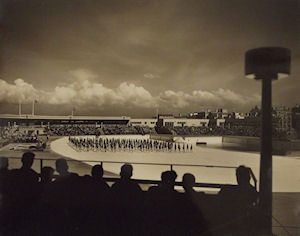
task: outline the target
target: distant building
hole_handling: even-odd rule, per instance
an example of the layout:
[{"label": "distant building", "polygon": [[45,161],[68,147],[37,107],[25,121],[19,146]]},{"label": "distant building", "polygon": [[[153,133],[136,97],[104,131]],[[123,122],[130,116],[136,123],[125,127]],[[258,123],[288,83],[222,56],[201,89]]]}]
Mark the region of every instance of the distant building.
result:
[{"label": "distant building", "polygon": [[273,115],[274,123],[273,121],[275,131],[278,133],[285,133],[289,136],[291,135],[292,123],[292,113],[290,108],[283,106],[275,106],[273,109]]},{"label": "distant building", "polygon": [[154,128],[156,126],[157,120],[158,119],[152,118],[139,118],[141,119],[136,118],[132,118],[130,121],[130,124],[133,126],[147,126],[151,128]]},{"label": "distant building", "polygon": [[216,114],[216,118],[220,119],[224,119],[228,117],[229,115],[229,113],[227,109],[219,108],[218,110],[217,108]]},{"label": "distant building", "polygon": [[128,125],[130,121],[130,117],[123,116],[119,117],[95,116],[51,116],[33,115],[35,116],[29,115],[0,115],[0,126],[47,126],[52,125],[81,124],[85,124],[102,125],[100,124],[107,125]]},{"label": "distant building", "polygon": [[198,112],[190,113],[187,117],[187,118],[198,119],[205,119],[206,117],[206,112],[204,111],[200,111],[202,112]]},{"label": "distant building", "polygon": [[[194,112],[192,117],[190,114],[187,119],[183,117],[181,118],[175,117],[171,115],[159,115],[158,117],[157,126],[160,127],[164,126],[167,127],[171,128],[176,127],[208,127],[212,124],[211,120],[212,119],[202,118],[194,118],[199,116],[198,115],[194,115]],[[225,119],[215,119],[213,118],[212,120],[215,121],[215,126],[222,127],[223,127],[225,123]],[[210,112],[212,116],[214,115]]]},{"label": "distant building", "polygon": [[292,124],[292,128],[294,129],[296,134],[294,135],[298,138],[300,138],[300,105],[297,105],[291,109]]}]

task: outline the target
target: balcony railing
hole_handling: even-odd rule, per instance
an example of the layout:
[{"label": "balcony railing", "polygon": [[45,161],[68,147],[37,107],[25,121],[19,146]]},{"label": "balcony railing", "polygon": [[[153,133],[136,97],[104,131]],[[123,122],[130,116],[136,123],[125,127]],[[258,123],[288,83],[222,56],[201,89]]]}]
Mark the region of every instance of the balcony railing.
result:
[{"label": "balcony railing", "polygon": [[[137,162],[126,162],[127,164],[138,165],[161,166],[167,166],[172,170],[176,167],[190,167],[209,168],[232,169],[234,170],[238,167],[234,166],[211,165],[207,165],[185,164],[179,164],[159,163]],[[199,183],[195,183],[194,187],[205,188],[221,188],[225,186],[229,186],[233,184],[229,184],[207,183]],[[105,164],[124,164],[125,162],[115,161],[109,161],[89,160],[84,160],[85,163],[95,163],[100,164],[104,167],[102,168],[105,169]],[[138,183],[141,184],[148,184],[150,185],[159,184],[161,180],[133,179]],[[40,165],[40,169],[41,171],[44,165],[44,161],[54,161],[57,159],[45,158],[35,158],[35,161],[39,161]],[[257,180],[251,168],[249,168],[250,174],[253,180],[256,191],[257,189]],[[115,182],[120,178],[114,177],[104,177],[104,179],[108,182]],[[68,162],[82,162],[84,161],[80,160],[67,159]],[[175,186],[182,186],[182,182],[177,182],[176,181]],[[9,157],[9,159],[22,159],[19,157]]]}]

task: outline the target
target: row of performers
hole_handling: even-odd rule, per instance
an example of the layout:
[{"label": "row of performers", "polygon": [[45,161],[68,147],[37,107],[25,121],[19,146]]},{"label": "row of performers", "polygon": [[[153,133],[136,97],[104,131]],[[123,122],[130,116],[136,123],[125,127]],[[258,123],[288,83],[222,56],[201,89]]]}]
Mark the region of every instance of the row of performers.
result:
[{"label": "row of performers", "polygon": [[111,138],[87,138],[69,137],[69,142],[78,150],[92,150],[99,149],[104,151],[109,150],[147,150],[164,151],[168,150],[169,151],[184,151],[193,150],[192,144],[179,143],[175,143],[166,141],[162,141],[146,139],[123,139],[117,138],[119,139]]}]

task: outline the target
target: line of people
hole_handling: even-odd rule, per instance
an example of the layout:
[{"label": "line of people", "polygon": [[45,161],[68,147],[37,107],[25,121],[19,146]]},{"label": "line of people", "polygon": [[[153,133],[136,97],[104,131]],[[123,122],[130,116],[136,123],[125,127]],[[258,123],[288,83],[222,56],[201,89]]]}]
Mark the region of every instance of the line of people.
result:
[{"label": "line of people", "polygon": [[[230,235],[251,235],[253,228],[251,224],[252,219],[248,217],[249,211],[257,202],[257,193],[255,189],[250,183],[250,176],[249,169],[243,166],[238,167],[236,172],[238,185],[222,188],[215,200],[207,193],[194,191],[195,177],[187,172],[183,177],[182,184],[185,192],[180,192],[175,189],[175,182],[177,175],[175,171],[166,171],[161,174],[161,183],[157,186],[150,186],[148,191],[143,191],[137,182],[131,178],[133,173],[133,167],[129,164],[125,164],[121,167],[120,178],[110,187],[103,178],[104,169],[101,165],[92,166],[91,175],[80,176],[70,171],[66,159],[57,159],[55,164],[58,175],[54,180],[54,169],[48,166],[43,167],[40,175],[31,168],[34,161],[34,154],[30,152],[25,152],[22,158],[22,167],[18,169],[8,170],[8,158],[0,158],[0,173],[1,209],[0,213],[1,231],[4,235],[225,235],[226,231]],[[233,220],[233,224],[227,224],[228,219]]]},{"label": "line of people", "polygon": [[167,141],[162,141],[147,139],[133,139],[111,138],[86,138],[70,137],[69,135],[69,142],[76,150],[91,151],[91,150],[96,151],[129,151],[127,150],[150,151],[193,151],[193,145],[191,144],[179,143],[175,143]]}]

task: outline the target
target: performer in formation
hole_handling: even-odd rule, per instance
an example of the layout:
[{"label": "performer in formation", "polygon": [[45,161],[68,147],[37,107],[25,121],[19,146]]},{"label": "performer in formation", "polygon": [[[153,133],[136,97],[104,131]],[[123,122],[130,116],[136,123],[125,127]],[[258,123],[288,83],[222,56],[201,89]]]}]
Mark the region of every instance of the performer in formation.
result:
[{"label": "performer in formation", "polygon": [[99,137],[93,138],[73,137],[69,136],[69,142],[76,150],[81,151],[128,151],[132,150],[147,151],[192,151],[193,149],[192,144],[178,143],[171,142],[167,141],[162,141],[147,139],[133,139],[111,138],[105,138]]}]

